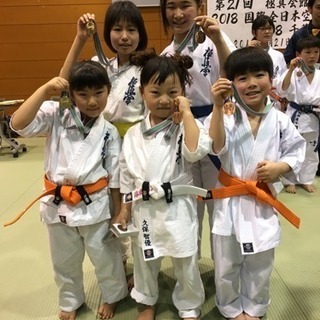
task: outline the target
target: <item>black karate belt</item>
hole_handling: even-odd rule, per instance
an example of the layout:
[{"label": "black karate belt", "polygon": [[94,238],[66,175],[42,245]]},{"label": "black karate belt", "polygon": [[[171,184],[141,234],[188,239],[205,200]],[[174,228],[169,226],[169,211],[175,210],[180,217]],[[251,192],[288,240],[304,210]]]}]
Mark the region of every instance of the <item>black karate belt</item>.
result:
[{"label": "black karate belt", "polygon": [[165,193],[165,198],[167,203],[169,203],[173,202],[172,198],[173,194],[171,186],[171,183],[169,182],[165,182],[167,183],[163,183],[161,186],[163,189]]},{"label": "black karate belt", "polygon": [[207,117],[212,111],[213,105],[211,104],[212,105],[195,106],[191,106],[190,109],[193,115],[196,119],[204,117]]},{"label": "black karate belt", "polygon": [[142,200],[144,201],[148,201],[150,197],[149,191],[150,187],[150,185],[148,181],[144,181],[142,184]]},{"label": "black karate belt", "polygon": [[208,154],[208,156],[211,161],[218,170],[220,170],[221,166],[221,162],[219,158],[217,157],[219,156],[213,156],[215,155]]},{"label": "black karate belt", "polygon": [[290,101],[290,106],[295,110],[291,118],[291,121],[295,124],[296,121],[298,117],[298,113],[299,111],[307,114],[311,114],[310,113],[316,116],[318,120],[319,129],[318,132],[318,140],[316,146],[314,150],[315,152],[319,150],[320,142],[320,118],[317,112],[313,111],[316,108],[318,108],[318,106],[310,105],[300,105],[294,102]]}]

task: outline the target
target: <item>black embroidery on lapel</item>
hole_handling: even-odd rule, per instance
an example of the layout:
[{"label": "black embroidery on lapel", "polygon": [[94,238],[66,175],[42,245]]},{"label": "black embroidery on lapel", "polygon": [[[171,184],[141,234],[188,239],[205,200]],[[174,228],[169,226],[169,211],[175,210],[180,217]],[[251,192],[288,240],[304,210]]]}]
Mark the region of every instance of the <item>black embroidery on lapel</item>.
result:
[{"label": "black embroidery on lapel", "polygon": [[177,155],[176,162],[178,164],[180,164],[180,162],[182,151],[182,142],[183,134],[181,134],[179,138],[177,144],[178,142],[178,152],[175,154]]},{"label": "black embroidery on lapel", "polygon": [[133,101],[136,94],[135,89],[135,85],[137,84],[138,80],[137,78],[133,77],[132,78],[128,84],[128,88],[123,99],[128,106],[132,101]]},{"label": "black embroidery on lapel", "polygon": [[201,66],[204,67],[200,70],[200,74],[201,73],[206,77],[211,71],[210,59],[213,54],[213,49],[211,49],[208,47],[205,52],[203,56],[204,58],[203,62]]},{"label": "black embroidery on lapel", "polygon": [[102,159],[102,164],[105,169],[105,163],[107,155],[107,143],[110,135],[111,134],[107,131],[104,137],[104,143],[103,143],[101,155]]}]

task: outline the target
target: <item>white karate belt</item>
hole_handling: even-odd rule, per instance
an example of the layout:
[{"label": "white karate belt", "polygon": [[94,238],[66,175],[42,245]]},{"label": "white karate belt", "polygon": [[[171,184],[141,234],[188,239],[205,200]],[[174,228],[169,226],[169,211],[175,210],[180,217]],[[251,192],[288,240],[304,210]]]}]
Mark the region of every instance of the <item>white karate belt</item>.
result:
[{"label": "white karate belt", "polygon": [[[189,185],[172,185],[171,188],[172,192],[172,196],[187,195],[194,195],[204,197],[206,197],[207,193],[207,189],[205,189]],[[143,196],[143,191],[142,187],[138,187],[140,188],[137,188],[131,192],[124,194],[123,201],[124,203],[128,203],[133,202],[138,200],[142,200]],[[162,198],[166,196],[165,191],[161,185],[160,184],[154,185],[156,184],[150,184],[149,187],[149,196],[154,199],[158,200]]]}]

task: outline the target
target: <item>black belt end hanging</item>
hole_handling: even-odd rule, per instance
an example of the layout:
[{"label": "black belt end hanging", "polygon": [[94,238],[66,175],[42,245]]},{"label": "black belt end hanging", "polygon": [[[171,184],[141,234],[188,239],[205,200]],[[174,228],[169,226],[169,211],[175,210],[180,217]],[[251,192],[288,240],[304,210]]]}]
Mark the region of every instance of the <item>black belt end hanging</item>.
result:
[{"label": "black belt end hanging", "polygon": [[173,202],[172,196],[173,197],[172,191],[171,184],[170,182],[165,182],[167,183],[163,183],[161,186],[163,189],[165,193],[165,198],[167,203],[169,203]]},{"label": "black belt end hanging", "polygon": [[143,201],[148,201],[150,196],[149,191],[149,183],[148,181],[144,181],[142,184],[142,197]]},{"label": "black belt end hanging", "polygon": [[62,200],[61,193],[60,194],[61,188],[61,186],[57,186],[55,189],[55,193],[53,203],[58,206]]},{"label": "black belt end hanging", "polygon": [[92,201],[89,196],[84,187],[82,186],[76,186],[76,188],[82,199],[85,204],[88,205],[92,203]]}]

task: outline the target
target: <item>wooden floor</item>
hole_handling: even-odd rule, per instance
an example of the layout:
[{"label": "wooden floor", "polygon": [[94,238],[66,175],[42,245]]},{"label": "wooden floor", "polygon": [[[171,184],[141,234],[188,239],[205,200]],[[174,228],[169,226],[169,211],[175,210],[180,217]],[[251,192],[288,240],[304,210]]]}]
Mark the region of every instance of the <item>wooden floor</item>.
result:
[{"label": "wooden floor", "polygon": [[[281,194],[280,198],[302,218],[301,230],[297,230],[285,221],[281,220],[283,231],[282,243],[276,250],[275,268],[272,276],[271,291],[272,301],[265,319],[272,320],[320,320],[320,196],[320,179],[316,178],[317,193],[309,194],[299,188],[297,195]],[[39,220],[37,203],[14,226],[0,229],[0,320],[31,320],[58,319],[57,291],[53,279],[47,240],[46,229]],[[0,148],[0,225],[10,220],[28,204],[42,189],[43,163],[43,137],[33,139],[16,139],[25,143],[28,150],[17,158],[13,158],[8,148]],[[200,267],[206,292],[206,300],[202,309],[202,320],[223,320],[214,304],[214,292],[213,264],[210,258],[208,241],[209,231],[206,223]],[[161,289],[156,320],[164,320],[179,319],[171,300],[171,293],[175,282],[170,259],[164,259],[159,280]],[[77,319],[82,320],[97,319],[96,312],[100,302],[100,297],[91,263],[86,259],[84,263],[87,303],[80,311]],[[136,317],[136,303],[128,298],[119,305],[114,320],[130,320]],[[128,272],[132,271],[132,264],[130,260]]]}]

